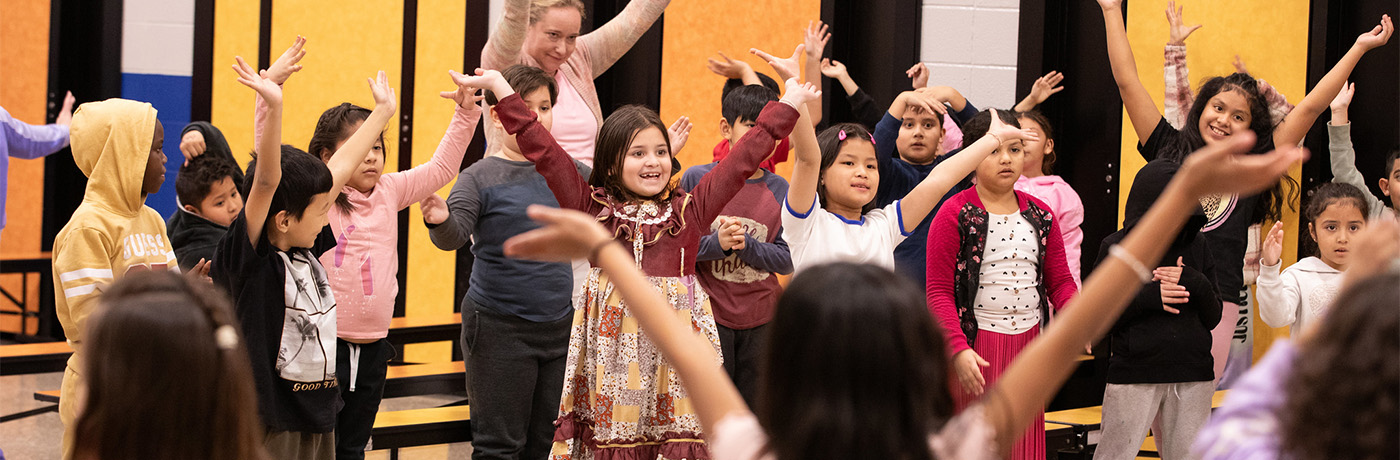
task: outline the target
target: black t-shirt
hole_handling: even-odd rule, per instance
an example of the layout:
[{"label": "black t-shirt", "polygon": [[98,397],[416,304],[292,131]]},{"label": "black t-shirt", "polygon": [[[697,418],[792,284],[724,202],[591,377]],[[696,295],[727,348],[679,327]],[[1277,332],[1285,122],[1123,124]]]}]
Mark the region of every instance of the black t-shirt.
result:
[{"label": "black t-shirt", "polygon": [[[306,298],[306,284],[287,283],[287,269],[283,256],[300,261],[301,272],[320,273],[313,278],[325,279],[324,269],[314,259],[337,246],[329,225],[323,229],[312,248],[295,248],[284,253],[271,245],[265,231],[255,247],[249,241],[245,216],[241,214],[232,223],[218,247],[210,275],[214,282],[230,292],[250,357],[260,415],[267,428],[278,431],[328,433],[334,431],[337,414],[342,404],[335,376],[335,315],[333,302],[309,311],[298,301],[288,300]],[[321,292],[329,292],[326,284]],[[327,338],[331,346],[324,347]]]},{"label": "black t-shirt", "polygon": [[[1209,197],[1201,200],[1208,221],[1201,231],[1207,236],[1209,245],[1213,249],[1216,266],[1216,282],[1217,292],[1221,300],[1238,304],[1244,301],[1243,291],[1245,287],[1243,278],[1244,258],[1248,244],[1248,229],[1254,222],[1254,215],[1259,195],[1247,196],[1230,195]],[[1151,161],[1160,157],[1172,157],[1178,151],[1188,149],[1181,133],[1162,118],[1151,135],[1138,146],[1139,153],[1147,160]]]}]

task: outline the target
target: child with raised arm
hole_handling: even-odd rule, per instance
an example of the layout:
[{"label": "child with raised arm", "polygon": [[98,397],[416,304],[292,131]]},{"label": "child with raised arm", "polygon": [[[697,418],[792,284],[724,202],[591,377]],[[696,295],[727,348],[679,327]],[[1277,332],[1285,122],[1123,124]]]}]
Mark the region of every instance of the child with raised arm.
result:
[{"label": "child with raised arm", "polygon": [[[1356,166],[1356,155],[1351,138],[1351,125],[1349,121],[1349,107],[1355,91],[1355,83],[1347,83],[1330,104],[1332,117],[1327,126],[1329,138],[1329,157],[1332,174],[1335,182],[1351,185],[1360,191],[1369,211],[1366,215],[1367,221],[1379,218],[1382,214],[1389,213],[1393,216],[1395,211],[1387,207],[1385,203],[1371,194],[1363,176]],[[1384,175],[1380,180],[1381,189],[1393,200],[1400,199],[1400,196],[1391,195],[1388,186],[1390,181]],[[1394,172],[1393,161],[1394,153],[1387,162],[1385,172],[1387,176]]]},{"label": "child with raised arm", "polygon": [[[1043,202],[1013,188],[1022,171],[1021,138],[999,142],[992,154],[984,156],[976,170],[976,185],[949,198],[938,211],[928,235],[927,298],[930,311],[943,327],[956,378],[962,384],[952,392],[958,408],[964,408],[981,395],[986,384],[995,383],[1013,360],[1038,333],[1054,310],[1061,310],[1078,290],[1066,264],[1062,238],[1055,218]],[[964,132],[973,138],[982,138],[996,122],[1017,127],[1017,120],[1012,113],[988,111],[976,116],[964,126]],[[1045,454],[1043,424],[1037,421],[1012,451],[1014,460],[1031,458]]]},{"label": "child with raised arm", "polygon": [[[507,134],[514,134],[521,151],[545,178],[561,207],[585,211],[612,229],[615,238],[630,243],[635,263],[648,273],[654,289],[665,293],[674,311],[690,317],[695,329],[704,333],[717,353],[719,345],[708,296],[694,275],[700,241],[728,203],[797,120],[799,107],[818,94],[813,87],[789,79],[786,99],[769,105],[758,118],[758,123],[690,193],[672,188],[671,176],[680,169],[664,126],[655,112],[634,105],[617,110],[605,121],[599,134],[595,168],[585,182],[570,159],[500,74],[478,72],[478,76],[463,81],[488,89],[500,100],[495,109]],[[711,458],[700,439],[701,429],[671,368],[663,364],[652,343],[639,336],[625,304],[614,292],[610,280],[594,268],[581,297],[576,302],[565,381],[552,457],[561,459],[630,456],[641,458]]]},{"label": "child with raised arm", "polygon": [[[1280,123],[1273,122],[1264,92],[1254,77],[1241,73],[1209,79],[1200,87],[1183,128],[1173,128],[1158,109],[1139,78],[1124,24],[1120,0],[1098,0],[1104,15],[1109,58],[1125,109],[1139,139],[1139,151],[1147,161],[1162,157],[1179,163],[1196,148],[1221,142],[1247,131],[1255,134],[1256,144],[1252,151],[1263,152],[1274,146],[1296,145],[1344,84],[1349,74],[1365,53],[1386,43],[1394,30],[1389,15],[1382,17],[1381,24],[1357,38],[1356,43]],[[1244,259],[1248,244],[1250,226],[1267,220],[1278,220],[1289,197],[1285,189],[1296,189],[1296,181],[1287,178],[1268,193],[1254,196],[1222,195],[1208,198],[1202,203],[1209,220],[1203,230],[1217,257],[1217,292],[1225,303],[1222,324],[1232,324],[1239,305],[1244,299]],[[1216,328],[1214,349],[1217,377],[1222,373],[1232,334],[1230,328]]]},{"label": "child with raised arm", "polygon": [[267,430],[265,445],[275,459],[326,459],[335,458],[335,427],[341,403],[337,378],[335,341],[337,326],[336,297],[332,292],[326,270],[318,259],[336,247],[335,236],[327,225],[331,206],[364,160],[396,109],[394,93],[382,71],[369,84],[376,104],[373,112],[328,162],[281,142],[282,92],[266,71],[256,72],[239,57],[235,69],[241,83],[255,90],[261,98],[260,135],[256,143],[257,159],[249,165],[246,206],[219,245],[211,277],[232,295],[239,323],[247,339],[261,418]]},{"label": "child with raised arm", "polygon": [[9,163],[11,157],[22,159],[38,159],[56,152],[69,144],[70,136],[69,127],[71,123],[73,106],[75,99],[71,92],[65,94],[64,103],[55,123],[36,126],[14,119],[8,111],[0,106],[0,229],[4,229]]},{"label": "child with raised arm", "polygon": [[1260,317],[1270,326],[1275,328],[1293,326],[1294,337],[1323,318],[1339,290],[1343,273],[1348,270],[1352,256],[1350,241],[1368,225],[1366,217],[1369,213],[1368,193],[1348,184],[1328,182],[1314,190],[1303,213],[1310,239],[1316,243],[1317,255],[1301,259],[1280,273],[1284,233],[1282,223],[1275,224],[1264,241],[1261,254],[1257,293]]},{"label": "child with raised arm", "polygon": [[182,269],[188,270],[201,260],[212,261],[219,242],[223,237],[232,221],[242,209],[244,202],[238,187],[242,184],[237,179],[243,176],[236,163],[214,154],[196,156],[189,160],[180,168],[175,181],[177,199],[181,207],[175,211],[167,222],[172,246]]},{"label": "child with raised arm", "polygon": [[[337,373],[341,378],[340,393],[344,403],[336,422],[337,459],[362,459],[382,397],[389,362],[395,355],[394,347],[386,339],[399,290],[398,213],[450,183],[458,172],[466,149],[481,117],[474,88],[459,86],[440,95],[455,103],[455,112],[439,145],[428,162],[403,171],[385,173],[385,145],[382,129],[375,130],[374,144],[345,182],[328,219],[337,245],[335,250],[318,255],[338,302],[337,351]],[[330,164],[338,153],[360,158],[362,152],[342,150],[374,114],[371,110],[346,102],[322,112],[306,151]],[[300,39],[270,68],[269,75],[281,86],[293,72],[305,39]]]},{"label": "child with raised arm", "polygon": [[[782,89],[777,82],[767,75],[753,71],[750,65],[741,60],[736,61],[723,54],[719,53],[724,62],[710,58],[708,66],[711,71],[719,75],[728,78],[724,83],[721,94],[721,105],[733,90],[747,86],[762,86],[777,94]],[[772,172],[777,165],[788,160],[791,149],[791,137],[781,140],[771,155],[760,164],[760,168]],[[722,160],[729,154],[732,145],[727,137],[718,142],[713,149],[713,158],[716,163]],[[722,116],[720,123],[720,131],[740,129]]]},{"label": "child with raised arm", "polygon": [[1053,71],[1035,81],[1031,92],[1016,107],[1018,120],[1022,127],[1037,133],[1039,138],[1022,142],[1023,159],[1022,176],[1015,182],[1015,189],[1029,194],[1046,203],[1059,225],[1062,232],[1067,263],[1076,286],[1081,285],[1081,246],[1083,242],[1083,232],[1080,228],[1084,218],[1084,210],[1082,201],[1077,193],[1062,177],[1055,175],[1053,168],[1058,156],[1055,147],[1054,130],[1048,117],[1035,108],[1061,89],[1058,85],[1065,79],[1062,74]]},{"label": "child with raised arm", "polygon": [[[745,185],[726,206],[712,227],[714,232],[702,237],[699,248],[697,274],[702,285],[711,297],[725,368],[748,403],[756,401],[758,360],[760,352],[766,345],[766,325],[782,289],[777,274],[792,274],[792,261],[787,243],[781,236],[781,203],[788,190],[788,183],[780,176],[760,168],[745,180]],[[721,133],[730,145],[737,145],[749,129],[753,128],[766,104],[779,100],[778,93],[759,85],[748,85],[735,89],[725,99],[721,110],[727,123],[721,126]],[[680,179],[680,189],[693,191],[701,180],[717,166],[716,162],[689,168]]]},{"label": "child with raised arm", "polygon": [[[964,123],[974,115],[976,108],[951,87],[932,87],[903,92],[897,97],[876,127],[873,141],[881,174],[885,175],[880,182],[876,192],[874,205],[880,207],[887,206],[902,198],[920,184],[942,162],[953,157],[960,151],[944,152],[943,147],[944,124],[949,108],[953,108],[954,118]],[[926,268],[926,244],[929,227],[935,213],[931,211],[916,223],[911,234],[894,249],[896,271],[906,275],[920,285],[924,283]],[[933,211],[949,197],[971,186],[969,179],[962,178],[938,198]],[[949,101],[950,107],[945,107],[944,101]]]},{"label": "child with raised arm", "polygon": [[[573,309],[571,295],[574,279],[569,265],[507,258],[502,247],[507,238],[538,227],[524,214],[527,206],[535,204],[557,207],[558,203],[534,165],[521,152],[514,135],[501,135],[502,148],[472,164],[460,174],[446,202],[432,194],[422,207],[431,240],[441,250],[458,250],[468,245],[473,257],[468,288],[461,301],[462,322],[461,345],[466,368],[466,388],[472,404],[472,449],[477,458],[543,459],[549,455],[564,379]],[[538,68],[515,64],[501,73],[546,129],[552,125],[552,108],[558,91],[555,80]],[[487,129],[504,130],[495,109],[500,101],[488,90],[484,98],[490,118]],[[574,159],[578,176],[586,178],[590,169]]]},{"label": "child with raised arm", "polygon": [[[147,196],[158,191],[163,183],[166,158],[163,151],[164,129],[150,103],[121,99],[82,104],[73,115],[69,129],[74,161],[88,179],[82,202],[55,238],[53,245],[53,277],[56,313],[68,342],[74,351],[67,363],[62,381],[59,414],[65,428],[62,443],[63,458],[72,458],[72,434],[85,385],[82,373],[90,352],[83,342],[87,321],[105,289],[131,272],[145,270],[179,270],[177,258],[168,241],[165,223],[156,211],[145,205]],[[208,269],[208,262],[201,262],[190,272],[202,276]]]},{"label": "child with raised arm", "polygon": [[644,329],[679,373],[716,457],[740,460],[885,458],[1002,459],[1067,377],[1082,346],[1103,334],[1142,284],[1153,276],[1140,260],[1158,260],[1201,196],[1213,193],[1251,192],[1270,186],[1293,163],[1305,157],[1302,149],[1249,157],[1242,155],[1252,138],[1203,149],[1183,166],[1183,170],[1142,220],[1139,228],[1110,251],[1111,257],[1087,280],[1084,291],[1040,339],[1035,340],[975,406],[954,416],[947,378],[949,366],[939,329],[929,320],[917,287],[878,267],[844,263],[822,266],[797,274],[780,301],[772,326],[772,344],[766,363],[763,399],[755,408],[748,407],[714,362],[714,356],[685,320],[676,316],[633,264],[630,256],[590,215],[535,206],[530,215],[547,226],[507,241],[508,255],[558,261],[586,255],[610,277]]},{"label": "child with raised arm", "polygon": [[[1169,26],[1169,39],[1164,48],[1164,117],[1174,128],[1182,129],[1193,106],[1191,83],[1189,79],[1189,70],[1186,64],[1186,51],[1185,40],[1204,25],[1185,25],[1182,13],[1184,7],[1177,7],[1174,0],[1168,2],[1166,13]],[[1268,106],[1270,118],[1276,126],[1294,107],[1282,93],[1262,79],[1258,79],[1257,83]],[[1248,74],[1246,67],[1237,54],[1233,63],[1238,73]]]}]

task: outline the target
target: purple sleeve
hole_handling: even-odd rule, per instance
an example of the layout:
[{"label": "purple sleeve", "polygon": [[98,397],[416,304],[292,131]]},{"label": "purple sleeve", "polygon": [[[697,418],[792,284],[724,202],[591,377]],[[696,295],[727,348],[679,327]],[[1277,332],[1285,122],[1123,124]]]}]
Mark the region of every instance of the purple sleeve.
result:
[{"label": "purple sleeve", "polygon": [[24,159],[34,159],[43,157],[53,153],[69,145],[69,130],[67,126],[53,124],[47,125],[31,125],[15,119],[4,109],[0,107],[0,125],[3,125],[3,134],[8,155],[12,157]]},{"label": "purple sleeve", "polygon": [[1272,348],[1232,389],[1221,407],[1214,412],[1207,425],[1200,432],[1193,446],[1193,452],[1200,458],[1207,460],[1227,459],[1231,460],[1278,459],[1280,451],[1277,411],[1284,397],[1283,383],[1291,372],[1297,353],[1292,343],[1285,341],[1277,341]]}]

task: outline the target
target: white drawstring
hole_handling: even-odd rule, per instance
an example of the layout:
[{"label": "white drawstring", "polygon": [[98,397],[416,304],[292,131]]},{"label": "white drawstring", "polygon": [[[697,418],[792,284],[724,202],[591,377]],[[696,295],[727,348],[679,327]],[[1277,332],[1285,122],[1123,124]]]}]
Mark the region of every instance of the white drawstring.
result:
[{"label": "white drawstring", "polygon": [[350,371],[349,391],[356,391],[356,386],[361,348],[358,344],[352,343],[348,343],[349,349]]}]

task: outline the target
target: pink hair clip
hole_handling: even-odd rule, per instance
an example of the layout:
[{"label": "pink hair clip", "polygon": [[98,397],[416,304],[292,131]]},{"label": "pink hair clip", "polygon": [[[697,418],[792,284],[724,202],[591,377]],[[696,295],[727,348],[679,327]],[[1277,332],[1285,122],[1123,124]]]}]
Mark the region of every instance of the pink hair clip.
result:
[{"label": "pink hair clip", "polygon": [[875,141],[873,137],[873,133],[872,135],[869,135],[869,139],[873,146],[875,143]]},{"label": "pink hair clip", "polygon": [[839,141],[843,141],[847,139],[847,134],[845,130],[840,130],[838,134],[838,139]]}]

